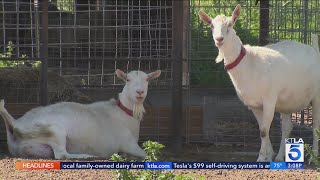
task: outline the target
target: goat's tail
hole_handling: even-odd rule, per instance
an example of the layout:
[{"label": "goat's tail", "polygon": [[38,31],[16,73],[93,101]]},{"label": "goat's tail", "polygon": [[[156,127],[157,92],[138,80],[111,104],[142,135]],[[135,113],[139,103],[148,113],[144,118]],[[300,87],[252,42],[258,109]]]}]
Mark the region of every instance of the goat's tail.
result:
[{"label": "goat's tail", "polygon": [[4,120],[6,125],[6,128],[8,128],[8,126],[12,128],[13,126],[14,128],[14,123],[15,119],[11,116],[5,108],[4,105],[5,103],[3,99],[0,102],[0,114]]},{"label": "goat's tail", "polygon": [[319,49],[319,45],[318,36],[317,34],[311,34],[312,47],[318,52],[316,53],[320,53]]},{"label": "goat's tail", "polygon": [[13,142],[13,130],[15,122],[15,120],[8,112],[5,108],[4,105],[5,103],[3,99],[0,102],[0,114],[2,117],[5,123],[6,130],[7,134],[7,139],[9,144],[9,141]]},{"label": "goat's tail", "polygon": [[6,129],[7,137],[8,151],[9,149],[10,154],[15,156],[16,155],[15,152],[16,144],[15,139],[13,133],[13,129],[15,124],[15,120],[8,112],[5,108],[4,105],[5,103],[3,99],[0,102],[0,114],[4,120]]}]

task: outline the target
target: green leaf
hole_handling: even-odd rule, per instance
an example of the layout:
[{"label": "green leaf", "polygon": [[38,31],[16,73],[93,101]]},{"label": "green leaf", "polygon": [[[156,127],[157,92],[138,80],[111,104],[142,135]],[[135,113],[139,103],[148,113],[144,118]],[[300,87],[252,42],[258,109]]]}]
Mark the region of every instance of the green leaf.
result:
[{"label": "green leaf", "polygon": [[315,155],[310,146],[311,145],[305,144],[304,146],[307,153],[308,156],[309,154],[309,158],[310,156],[312,161],[316,166],[318,168],[320,168],[320,162],[319,158]]}]

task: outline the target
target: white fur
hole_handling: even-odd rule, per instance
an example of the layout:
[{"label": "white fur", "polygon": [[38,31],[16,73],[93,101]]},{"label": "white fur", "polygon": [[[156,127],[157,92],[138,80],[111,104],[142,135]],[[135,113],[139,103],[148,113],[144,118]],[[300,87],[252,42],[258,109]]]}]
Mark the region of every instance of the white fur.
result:
[{"label": "white fur", "polygon": [[[143,102],[147,94],[148,86],[148,80],[156,78],[160,75],[161,71],[157,71],[149,74],[139,71],[133,71],[127,74],[117,69],[116,74],[127,83],[119,95],[119,98],[122,104],[129,109],[134,109],[134,117],[131,117],[118,107],[114,99],[107,101],[96,102],[88,105],[70,102],[63,102],[43,107],[39,107],[31,110],[19,119],[15,120],[7,111],[4,107],[4,101],[0,101],[0,113],[5,121],[7,133],[7,141],[10,153],[14,156],[19,157],[48,158],[63,159],[78,158],[103,157],[107,158],[114,153],[122,152],[143,158],[147,155],[138,145],[140,122],[144,114]],[[136,97],[142,97],[140,100]],[[126,82],[130,77],[130,81]],[[139,94],[138,91],[143,92]]]},{"label": "white fur", "polygon": [[134,118],[142,120],[143,116],[143,115],[145,112],[145,110],[143,104],[134,104],[133,109],[133,116]]},{"label": "white fur", "polygon": [[[247,53],[239,64],[228,72],[237,93],[242,102],[252,110],[258,122],[260,131],[261,141],[261,147],[257,161],[272,161],[274,152],[269,137],[269,129],[274,116],[274,112],[280,112],[282,119],[282,134],[281,143],[278,155],[274,160],[283,162],[284,158],[285,143],[284,139],[289,137],[292,128],[291,113],[300,111],[312,103],[313,111],[314,128],[319,127],[320,121],[320,58],[317,44],[313,44],[314,48],[304,44],[292,41],[285,41],[263,47],[245,45]],[[233,28],[233,26],[240,14],[240,5],[238,5],[234,11],[231,17],[220,15],[210,21],[205,21],[207,24],[211,21],[213,39],[223,57],[225,64],[229,64],[233,62],[240,53],[242,43],[240,39]],[[318,138],[315,132],[313,134],[313,150],[318,156]],[[201,19],[209,19],[205,13],[198,13]],[[223,41],[218,41],[217,38],[223,37]]]}]

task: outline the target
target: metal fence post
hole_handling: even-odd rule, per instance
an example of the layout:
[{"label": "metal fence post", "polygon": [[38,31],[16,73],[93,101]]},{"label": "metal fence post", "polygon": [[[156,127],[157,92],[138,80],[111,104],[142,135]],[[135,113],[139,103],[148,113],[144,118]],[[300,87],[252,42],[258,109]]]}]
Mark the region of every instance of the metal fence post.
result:
[{"label": "metal fence post", "polygon": [[41,1],[41,11],[42,9],[41,16],[41,48],[40,53],[41,63],[40,82],[40,105],[44,106],[48,104],[47,84],[47,79],[48,59],[48,0],[45,0]]},{"label": "metal fence post", "polygon": [[[304,23],[304,31],[303,36],[304,34],[304,39],[303,39],[305,44],[307,44],[308,27],[308,0],[304,0],[304,14],[305,18]],[[305,115],[304,110],[302,110],[301,113],[301,125],[304,125],[304,121],[305,117],[304,119]],[[310,110],[306,111],[309,112],[309,111]]]},{"label": "metal fence post", "polygon": [[305,18],[304,25],[305,26],[304,29],[304,43],[307,44],[307,41],[308,37],[307,39],[308,33],[308,0],[305,0],[304,3],[304,14]]},{"label": "metal fence post", "polygon": [[173,9],[172,7],[173,15],[173,24],[172,31],[173,44],[172,55],[174,59],[173,64],[173,73],[172,96],[172,115],[173,135],[172,142],[175,150],[178,151],[181,149],[182,139],[181,141],[182,120],[183,111],[182,102],[182,68],[183,46],[183,10],[184,6],[183,5],[183,1],[173,1]]}]

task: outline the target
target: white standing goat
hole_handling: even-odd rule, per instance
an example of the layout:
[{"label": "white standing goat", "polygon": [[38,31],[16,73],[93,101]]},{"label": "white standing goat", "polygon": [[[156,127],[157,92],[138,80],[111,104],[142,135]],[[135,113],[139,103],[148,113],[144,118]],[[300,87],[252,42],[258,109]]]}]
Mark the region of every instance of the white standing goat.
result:
[{"label": "white standing goat", "polygon": [[[241,101],[252,110],[258,122],[259,126],[261,141],[261,147],[257,161],[272,161],[274,152],[270,141],[269,134],[270,127],[275,112],[280,112],[282,120],[282,137],[279,152],[275,159],[277,161],[283,161],[285,150],[285,138],[288,138],[293,126],[291,120],[291,113],[299,111],[312,104],[313,108],[313,124],[314,128],[319,127],[320,113],[320,58],[318,49],[301,43],[290,41],[286,41],[263,47],[256,47],[248,45],[243,45],[240,39],[237,35],[233,27],[239,16],[241,7],[237,5],[230,18],[223,15],[218,15],[213,19],[203,12],[199,12],[200,19],[211,27],[214,42],[219,50],[219,54],[216,60],[217,63],[224,60],[226,70],[231,78],[237,94]],[[318,138],[314,129],[313,134],[313,151],[318,156]],[[315,43],[313,47],[318,47]]]},{"label": "white standing goat", "polygon": [[9,152],[14,156],[18,157],[35,158],[46,158],[65,159],[75,158],[80,159],[94,157],[101,157],[108,158],[114,153],[122,152],[130,154],[138,157],[143,158],[147,155],[138,145],[140,122],[145,111],[143,105],[148,89],[148,81],[157,78],[161,74],[160,70],[147,74],[141,71],[132,71],[127,74],[120,70],[116,70],[116,75],[127,83],[120,94],[118,100],[113,99],[94,103],[88,105],[70,102],[63,102],[43,107],[39,107],[31,110],[19,119],[15,120],[7,111],[4,107],[4,100],[0,101],[0,112],[5,122],[7,134],[7,140]]}]

